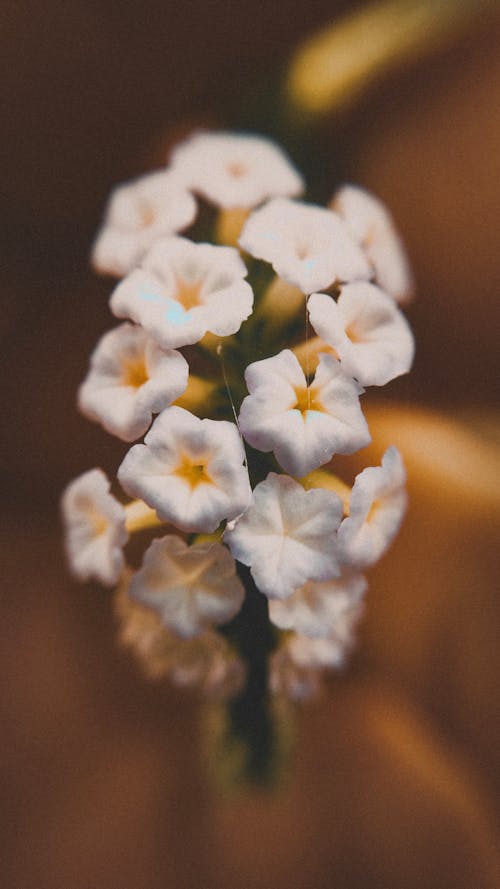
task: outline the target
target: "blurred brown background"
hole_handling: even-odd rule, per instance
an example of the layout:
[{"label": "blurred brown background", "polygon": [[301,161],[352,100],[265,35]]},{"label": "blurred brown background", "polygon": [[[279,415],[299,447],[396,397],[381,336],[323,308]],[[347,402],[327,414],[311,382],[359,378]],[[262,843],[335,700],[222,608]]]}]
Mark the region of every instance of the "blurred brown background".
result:
[{"label": "blurred brown background", "polygon": [[113,323],[107,308],[108,285],[87,270],[88,248],[111,184],[157,163],[167,142],[192,122],[225,123],[225,109],[255,99],[254,85],[306,35],[352,4],[335,2],[228,3],[220,2],[6,2],[0,14],[2,307],[0,321],[3,400],[2,499],[3,646],[2,819],[2,885],[16,889],[338,889],[500,886],[497,845],[500,722],[498,684],[500,613],[498,594],[499,469],[497,396],[500,305],[500,27],[497,16],[479,21],[450,46],[389,76],[342,117],[329,119],[316,135],[321,156],[331,157],[330,183],[347,178],[370,187],[390,204],[408,245],[418,281],[418,301],[409,310],[419,346],[413,375],[391,386],[392,407],[373,406],[371,417],[380,444],[363,456],[363,463],[379,457],[383,446],[393,440],[403,448],[409,466],[411,506],[406,525],[392,552],[373,574],[360,647],[350,670],[331,684],[326,698],[301,712],[293,774],[275,799],[251,793],[229,801],[215,794],[198,751],[199,705],[183,694],[147,684],[114,644],[110,597],[96,587],[82,589],[69,580],[62,562],[57,501],[69,478],[96,464],[113,473],[124,448],[77,415],[73,400],[94,342]]}]

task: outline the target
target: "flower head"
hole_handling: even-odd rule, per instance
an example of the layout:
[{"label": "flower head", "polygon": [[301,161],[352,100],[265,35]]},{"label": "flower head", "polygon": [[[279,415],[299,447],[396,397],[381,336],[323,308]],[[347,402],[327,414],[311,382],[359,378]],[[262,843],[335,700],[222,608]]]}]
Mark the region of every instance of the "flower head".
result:
[{"label": "flower head", "polygon": [[143,435],[150,426],[153,414],[160,412],[178,398],[187,388],[189,370],[186,360],[178,351],[164,350],[140,327],[125,323],[103,335],[91,357],[89,372],[78,393],[79,407],[86,416],[101,423],[106,430],[126,441],[132,441]]},{"label": "flower head", "polygon": [[115,598],[115,608],[119,623],[119,637],[121,644],[132,650],[146,675],[153,680],[169,679],[176,686],[198,688],[209,697],[224,698],[233,696],[240,690],[245,678],[245,666],[237,654],[220,634],[210,628],[194,638],[183,639],[165,627],[156,611],[144,606],[129,596],[129,577],[120,585]]},{"label": "flower head", "polygon": [[313,294],[308,301],[309,318],[316,333],[336,351],[346,372],[352,375],[364,386],[373,385],[381,386],[410,370],[414,353],[414,338],[407,321],[392,299],[376,286],[367,282],[356,282],[342,286],[337,303],[328,295],[319,293]]},{"label": "flower head", "polygon": [[355,238],[365,251],[374,269],[376,282],[399,303],[407,302],[412,296],[414,284],[405,249],[397,232],[391,215],[382,202],[362,188],[350,185],[343,185],[332,198],[331,206],[345,221]]},{"label": "flower head", "polygon": [[243,401],[240,412],[239,421],[243,435],[252,446],[263,451],[274,451],[277,459],[287,473],[300,477],[330,460],[334,453],[352,453],[370,442],[369,431],[359,405],[360,388],[355,381],[346,375],[336,360],[330,355],[322,354],[313,382],[309,385],[296,357],[290,350],[284,350],[277,355],[249,365],[245,372],[245,378],[250,394]]},{"label": "flower head", "polygon": [[66,536],[66,551],[71,570],[79,580],[84,581],[94,578],[109,587],[117,582],[124,565],[124,559],[122,549],[128,538],[125,523],[125,509],[110,493],[110,483],[101,469],[93,469],[78,477],[68,485],[63,494],[61,504]]},{"label": "flower head", "polygon": [[272,622],[282,630],[292,630],[311,637],[326,638],[334,636],[342,638],[346,623],[346,614],[349,620],[357,608],[360,613],[362,600],[367,587],[366,579],[361,575],[349,575],[321,583],[309,581],[284,601],[274,600],[269,603],[269,615]]},{"label": "flower head", "polygon": [[269,689],[272,694],[285,697],[297,702],[303,702],[317,696],[321,690],[321,672],[315,667],[304,667],[295,663],[291,657],[285,640],[271,655],[269,665]]},{"label": "flower head", "polygon": [[190,638],[198,635],[211,625],[225,623],[232,619],[240,609],[244,598],[243,586],[236,573],[235,561],[225,546],[219,543],[210,542],[188,545],[176,535],[169,535],[159,539],[154,540],[146,552],[141,569],[133,575],[130,583],[129,594],[132,598],[153,609],[159,614],[163,624],[182,638]]},{"label": "flower head", "polygon": [[406,508],[407,498],[405,486],[406,474],[401,457],[397,449],[391,446],[383,456],[381,467],[367,467],[357,476],[351,493],[349,515],[343,520],[338,533],[338,537],[343,563],[359,568],[371,565],[380,558],[390,545],[400,526]]},{"label": "flower head", "polygon": [[170,158],[172,168],[186,186],[217,206],[225,209],[234,208],[252,208],[268,198],[278,196],[295,197],[303,192],[303,180],[290,162],[283,150],[271,140],[242,133],[202,132],[196,133],[174,149]]},{"label": "flower head", "polygon": [[271,263],[276,273],[306,294],[328,288],[337,282],[371,278],[372,272],[368,260],[345,224],[336,213],[322,207],[281,198],[276,198],[251,214],[244,227],[240,239],[241,247],[253,256]]},{"label": "flower head", "polygon": [[187,228],[194,220],[196,213],[196,203],[193,197],[172,173],[165,171],[156,171],[116,187],[111,196],[106,209],[104,221],[92,249],[92,262],[97,271],[119,277],[126,275],[139,263],[147,251],[158,238],[175,234]]},{"label": "flower head", "polygon": [[220,336],[234,334],[252,311],[253,295],[251,287],[245,280],[246,268],[236,249],[192,242],[184,238],[177,237],[157,241],[146,256],[140,269],[136,269],[119,284],[111,296],[110,307],[117,317],[127,317],[139,324],[165,349],[196,343],[209,331]]},{"label": "flower head", "polygon": [[139,497],[156,510],[159,517],[186,531],[213,532],[224,519],[233,519],[241,513],[249,503],[251,495],[243,448],[236,425],[228,421],[202,420],[180,407],[173,406],[163,411],[156,419],[145,438],[145,443],[133,446],[124,459],[118,471],[118,478],[126,492],[133,496]]},{"label": "flower head", "polygon": [[270,473],[265,480],[255,487],[250,506],[230,528],[226,529],[224,537],[234,557],[249,566],[256,585],[269,598],[285,599],[308,580],[328,580],[340,574],[336,540],[336,534],[343,512],[341,500],[335,493],[320,489],[306,490],[289,476]]}]

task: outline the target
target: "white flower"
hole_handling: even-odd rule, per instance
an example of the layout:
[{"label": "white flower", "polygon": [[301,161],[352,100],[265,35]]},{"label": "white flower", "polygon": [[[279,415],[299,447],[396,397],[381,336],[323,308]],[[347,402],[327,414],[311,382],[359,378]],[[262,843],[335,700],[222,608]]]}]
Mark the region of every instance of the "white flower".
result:
[{"label": "white flower", "polygon": [[390,213],[381,201],[361,188],[346,184],[338,190],[331,203],[332,208],[343,218],[358,242],[363,247],[373,266],[377,283],[397,301],[403,303],[411,298],[414,288],[414,283],[405,249],[395,227]]},{"label": "white flower", "polygon": [[271,197],[280,196],[295,197],[303,192],[303,180],[280,147],[270,140],[252,135],[240,133],[197,132],[174,150],[171,156],[171,167],[186,186],[220,208],[251,208]]},{"label": "white flower", "polygon": [[313,383],[309,385],[296,357],[290,350],[284,350],[277,355],[249,365],[244,374],[250,395],[243,400],[239,417],[240,428],[247,441],[259,451],[273,451],[282,467],[290,474],[301,477],[330,460],[334,453],[351,453],[369,444],[370,435],[359,404],[360,386],[345,374],[339,363],[331,355],[321,354]]},{"label": "white flower", "polygon": [[116,316],[129,318],[141,325],[166,349],[197,343],[207,331],[222,336],[234,334],[252,311],[253,295],[251,287],[244,279],[247,270],[236,248],[200,244],[178,237],[157,241],[146,256],[140,269],[136,269],[117,286],[111,297],[110,306]]},{"label": "white flower", "polygon": [[335,580],[320,583],[309,581],[284,601],[275,600],[269,603],[269,615],[272,622],[283,630],[292,630],[313,637],[324,638],[341,635],[344,629],[346,615],[350,618],[353,612],[361,606],[361,601],[367,588],[367,583],[363,575],[348,575]]},{"label": "white flower", "polygon": [[246,668],[242,660],[219,633],[211,630],[192,640],[178,640],[172,651],[169,673],[169,677],[174,685],[186,687],[199,687],[209,698],[224,699],[233,697],[240,692],[246,678]]},{"label": "white flower", "polygon": [[232,619],[240,610],[244,597],[243,586],[237,575],[234,560],[226,547],[219,543],[209,542],[188,545],[180,538],[173,534],[153,541],[145,554],[142,568],[132,576],[129,593],[132,598],[158,612],[164,625],[182,638],[190,638],[198,635],[212,624],[223,624]]},{"label": "white flower", "polygon": [[133,446],[124,459],[118,471],[118,479],[127,493],[140,498],[157,511],[158,517],[186,531],[213,532],[224,519],[237,517],[249,503],[251,495],[243,448],[236,425],[227,421],[202,420],[180,407],[173,406],[163,411],[156,419],[145,438],[145,443]]},{"label": "white flower", "polygon": [[125,323],[103,335],[92,354],[89,372],[78,393],[78,403],[81,411],[89,418],[100,422],[106,430],[126,441],[132,441],[142,436],[151,424],[152,414],[158,413],[172,403],[186,390],[189,371],[186,360],[179,352],[172,350],[162,350],[152,338],[140,327]]},{"label": "white flower", "polygon": [[240,239],[240,245],[250,254],[271,263],[276,273],[306,294],[319,290],[327,289],[336,282],[370,278],[372,273],[368,260],[339,216],[327,208],[285,199],[276,198],[252,213],[244,226]]},{"label": "white flower", "polygon": [[137,265],[147,251],[158,238],[175,234],[191,225],[196,215],[196,203],[193,197],[173,174],[162,170],[138,178],[115,188],[108,202],[103,223],[92,249],[92,262],[97,272],[123,277]]},{"label": "white flower", "polygon": [[70,567],[73,573],[79,580],[84,581],[95,578],[108,587],[116,583],[124,566],[124,558],[122,549],[128,538],[125,523],[125,509],[109,492],[110,484],[104,473],[99,469],[92,469],[72,481],[64,491],[61,503],[66,536],[66,550]]},{"label": "white flower", "polygon": [[352,615],[352,622],[348,616],[344,629],[344,638],[333,636],[326,638],[315,638],[297,633],[291,634],[286,640],[289,656],[298,667],[318,669],[324,668],[337,669],[343,666],[347,654],[353,643],[353,632],[354,626],[359,616],[359,609],[355,609]]},{"label": "white flower", "polygon": [[336,534],[343,512],[341,500],[335,493],[321,489],[304,490],[302,486],[287,476],[270,473],[265,480],[255,487],[251,504],[239,519],[225,531],[224,537],[234,557],[250,567],[253,578],[260,591],[270,598],[285,599],[308,580],[328,580],[340,574],[336,540]]},{"label": "white flower", "polygon": [[392,299],[376,286],[366,282],[356,282],[342,286],[338,301],[325,294],[313,294],[308,301],[309,316],[311,324],[318,335],[336,350],[345,371],[357,379],[363,386],[374,385],[380,386],[409,371],[414,357],[414,340],[412,332],[405,318]]},{"label": "white flower", "polygon": [[150,676],[154,678],[168,677],[174,685],[182,687],[198,688],[209,697],[222,698],[232,697],[240,691],[245,679],[246,671],[243,662],[220,634],[212,630],[207,630],[203,635],[190,639],[183,640],[168,632],[158,640],[151,652],[145,666]]},{"label": "white flower", "polygon": [[269,689],[271,694],[284,696],[296,702],[302,702],[317,696],[321,689],[321,672],[317,668],[303,667],[295,663],[290,655],[285,641],[272,654],[269,660]]},{"label": "white flower", "polygon": [[207,630],[201,635],[191,639],[181,639],[163,625],[157,613],[130,598],[128,586],[130,578],[126,577],[115,598],[115,608],[119,623],[119,642],[133,651],[146,675],[155,681],[168,677],[176,685],[187,687],[198,687],[208,695],[220,698],[232,696],[240,690],[245,678],[245,665],[223,637],[214,630]]},{"label": "white flower", "polygon": [[407,498],[405,487],[406,474],[401,457],[397,449],[392,446],[386,452],[379,467],[370,467],[363,470],[356,478],[351,494],[349,516],[343,520],[339,530],[338,537],[343,563],[359,568],[371,565],[378,560],[387,549],[398,531],[406,508]]}]

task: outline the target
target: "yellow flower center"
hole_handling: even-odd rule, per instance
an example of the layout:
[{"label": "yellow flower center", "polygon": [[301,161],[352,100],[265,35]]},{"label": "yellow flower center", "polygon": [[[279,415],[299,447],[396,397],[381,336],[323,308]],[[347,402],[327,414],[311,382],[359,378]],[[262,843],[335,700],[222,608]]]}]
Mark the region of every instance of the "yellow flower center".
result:
[{"label": "yellow flower center", "polygon": [[187,482],[194,489],[200,484],[205,483],[212,484],[212,480],[206,468],[208,461],[197,458],[193,459],[187,455],[183,455],[180,462],[175,471],[175,474]]},{"label": "yellow flower center", "polygon": [[292,409],[299,410],[303,415],[308,411],[314,410],[315,411],[325,412],[324,406],[321,400],[318,387],[314,386],[305,386],[301,387],[296,387],[295,392],[296,402],[292,405]]},{"label": "yellow flower center", "polygon": [[139,388],[147,382],[149,378],[144,358],[138,358],[126,362],[123,367],[122,378],[123,384],[135,388]]},{"label": "yellow flower center", "polygon": [[365,341],[361,332],[357,327],[355,321],[345,329],[346,336],[354,343],[359,343]]},{"label": "yellow flower center", "polygon": [[244,164],[238,161],[227,164],[227,170],[229,175],[236,179],[243,177],[246,174],[247,170]]},{"label": "yellow flower center", "polygon": [[139,205],[139,216],[140,226],[143,228],[147,228],[152,225],[155,220],[155,211],[151,205],[145,202],[143,204],[142,201]]},{"label": "yellow flower center", "polygon": [[182,279],[178,278],[176,282],[176,287],[175,298],[183,307],[187,311],[192,308],[201,304],[200,293],[202,285],[202,282],[198,280],[193,282],[189,282]]}]

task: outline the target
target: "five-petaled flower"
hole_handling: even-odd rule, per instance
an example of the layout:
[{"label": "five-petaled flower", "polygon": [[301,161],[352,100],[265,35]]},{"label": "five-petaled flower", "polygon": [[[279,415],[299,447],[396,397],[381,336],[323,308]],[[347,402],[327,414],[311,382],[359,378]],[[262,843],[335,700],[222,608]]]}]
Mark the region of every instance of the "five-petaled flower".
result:
[{"label": "five-petaled flower", "polygon": [[184,532],[214,532],[223,520],[237,518],[250,502],[251,492],[243,447],[235,424],[227,421],[202,420],[180,407],[173,406],[163,411],[156,419],[142,444],[134,445],[125,457],[118,471],[119,482],[128,494],[142,499],[157,512],[160,519],[173,523]]},{"label": "five-petaled flower", "polygon": [[124,440],[130,442],[142,436],[150,426],[153,414],[159,413],[179,397],[187,387],[189,370],[187,362],[181,354],[174,350],[164,350],[140,327],[125,323],[103,335],[91,357],[89,372],[78,393],[78,403],[81,410],[86,416],[101,423],[106,430]]},{"label": "five-petaled flower", "polygon": [[137,266],[147,251],[158,238],[173,235],[189,227],[195,219],[197,209],[195,199],[174,174],[160,170],[115,187],[107,206],[104,221],[92,249],[92,262],[98,272],[120,277],[125,275]]},{"label": "five-petaled flower", "polygon": [[220,336],[237,333],[243,321],[252,313],[253,299],[252,287],[244,280],[247,273],[246,267],[235,248],[196,243],[184,238],[176,237],[157,241],[146,256],[140,268],[136,269],[117,286],[111,297],[110,306],[116,316],[129,318],[141,325],[165,350],[196,343],[209,331]]},{"label": "five-petaled flower", "polygon": [[200,634],[210,625],[227,623],[240,611],[244,596],[243,586],[237,575],[234,560],[226,547],[216,542],[196,543],[189,546],[177,535],[168,535],[162,538],[154,540],[146,552],[141,569],[132,576],[129,589],[129,596],[157,611],[164,625],[182,638],[191,638]]},{"label": "five-petaled flower", "polygon": [[324,581],[339,576],[340,568],[336,535],[343,513],[342,501],[334,492],[316,488],[306,492],[302,486],[289,476],[270,473],[266,480],[255,486],[251,504],[239,519],[225,531],[224,538],[236,559],[249,566],[256,585],[260,591],[270,598],[285,599],[308,580]]},{"label": "five-petaled flower", "polygon": [[343,368],[364,386],[376,385],[381,386],[410,370],[414,353],[414,338],[407,321],[392,299],[376,286],[367,282],[355,282],[341,287],[338,302],[326,294],[316,293],[309,297],[308,304],[310,322],[317,334],[338,354]]},{"label": "five-petaled flower", "polygon": [[146,675],[152,680],[170,679],[175,686],[198,688],[210,697],[221,698],[232,697],[240,691],[245,679],[245,665],[232,646],[215,630],[210,628],[193,638],[182,638],[174,632],[166,628],[157,612],[131,598],[129,594],[129,577],[126,577],[118,589],[115,598],[115,608],[119,623],[119,639],[122,645],[130,649],[136,657]]},{"label": "five-petaled flower", "polygon": [[175,148],[170,157],[172,168],[186,186],[213,204],[224,209],[237,208],[253,208],[268,198],[280,196],[293,198],[303,192],[303,180],[280,147],[270,140],[242,133],[224,133],[199,131]]},{"label": "five-petaled flower", "polygon": [[285,471],[300,478],[330,460],[334,453],[349,454],[369,444],[370,435],[359,404],[359,394],[363,391],[354,380],[345,374],[338,361],[330,355],[321,354],[314,380],[309,385],[297,359],[290,350],[284,350],[277,355],[249,365],[245,372],[245,379],[250,394],[243,401],[239,417],[240,428],[247,441],[259,451],[273,451],[278,461]]},{"label": "five-petaled flower", "polygon": [[367,580],[361,574],[348,574],[337,579],[320,583],[309,581],[284,601],[274,600],[269,602],[269,615],[272,622],[283,630],[293,630],[304,635],[319,638],[342,637],[346,614],[351,615],[356,609],[360,610],[363,597],[367,587]]},{"label": "five-petaled flower", "polygon": [[336,283],[370,278],[372,273],[369,261],[341,218],[332,211],[319,206],[281,198],[275,198],[251,214],[244,227],[240,237],[240,245],[253,256],[271,263],[276,273],[306,294],[329,288]]},{"label": "five-petaled flower", "polygon": [[366,468],[357,476],[350,497],[349,516],[344,518],[338,533],[342,562],[357,569],[371,565],[379,559],[389,547],[399,528],[406,509],[407,499],[405,486],[406,474],[402,459],[397,449],[393,446],[387,450],[382,459],[381,466]]},{"label": "five-petaled flower", "polygon": [[71,482],[64,491],[61,503],[66,533],[66,551],[70,567],[73,573],[79,580],[84,581],[94,578],[107,586],[112,586],[117,582],[124,566],[123,548],[129,536],[125,525],[125,509],[110,492],[110,484],[102,470],[96,468],[86,472]]},{"label": "five-petaled flower", "polygon": [[414,288],[414,283],[405,249],[389,212],[381,201],[363,189],[352,185],[344,185],[334,195],[330,205],[345,221],[353,235],[365,251],[372,265],[376,282],[398,302],[405,303],[411,298]]}]

